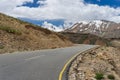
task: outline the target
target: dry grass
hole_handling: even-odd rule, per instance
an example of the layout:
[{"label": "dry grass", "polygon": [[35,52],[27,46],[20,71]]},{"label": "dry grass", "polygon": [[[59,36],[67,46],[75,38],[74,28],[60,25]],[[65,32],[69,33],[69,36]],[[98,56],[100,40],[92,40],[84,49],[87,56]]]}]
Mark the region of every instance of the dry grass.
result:
[{"label": "dry grass", "polygon": [[[95,79],[99,80],[120,80],[120,53],[119,55],[120,51],[118,48],[111,47],[107,47],[103,46],[104,47],[101,47],[97,49],[91,51],[83,54],[80,54],[73,62],[69,70],[69,79],[67,80],[95,80],[93,79],[97,80]],[[104,76],[104,79],[103,78]]]},{"label": "dry grass", "polygon": [[[4,44],[4,48],[0,49],[0,53],[5,53],[10,52],[21,51],[36,50],[52,48],[56,48],[68,46],[71,46],[72,44],[68,39],[64,37],[60,34],[50,31],[39,26],[36,26],[32,24],[25,22],[19,20],[2,14],[0,14],[0,42]],[[21,35],[16,35],[16,34],[20,34]]]},{"label": "dry grass", "polygon": [[4,25],[0,25],[0,30],[6,31],[6,32],[14,34],[21,35],[22,33],[18,30]]}]

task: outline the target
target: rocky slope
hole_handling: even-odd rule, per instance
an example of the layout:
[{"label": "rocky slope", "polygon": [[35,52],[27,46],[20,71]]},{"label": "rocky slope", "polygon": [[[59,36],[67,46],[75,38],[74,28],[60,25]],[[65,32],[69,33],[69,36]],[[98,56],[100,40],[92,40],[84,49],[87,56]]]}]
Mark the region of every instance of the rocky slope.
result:
[{"label": "rocky slope", "polygon": [[100,47],[100,48],[93,50],[87,53],[81,54],[74,60],[69,70],[68,79],[69,80],[120,80],[120,56],[119,52],[120,54],[120,50],[119,48],[109,47]]},{"label": "rocky slope", "polygon": [[0,53],[4,53],[17,51],[34,50],[44,49],[51,48],[63,47],[72,45],[72,44],[67,38],[62,35],[48,30],[32,24],[25,22],[22,21],[12,17],[4,15],[5,14],[0,13]]},{"label": "rocky slope", "polygon": [[120,24],[118,23],[113,22],[104,20],[94,20],[96,21],[84,22],[86,21],[79,22],[75,24],[71,27],[65,30],[65,32],[81,33],[88,33],[96,35],[100,37],[107,38],[120,38],[120,34],[119,36],[120,32]]},{"label": "rocky slope", "polygon": [[107,39],[106,39],[99,37],[95,35],[89,34],[75,33],[63,32],[61,33],[65,36],[69,38],[68,39],[72,41],[73,43],[78,44],[87,44],[98,45],[111,46],[112,45],[111,42],[113,40]]}]

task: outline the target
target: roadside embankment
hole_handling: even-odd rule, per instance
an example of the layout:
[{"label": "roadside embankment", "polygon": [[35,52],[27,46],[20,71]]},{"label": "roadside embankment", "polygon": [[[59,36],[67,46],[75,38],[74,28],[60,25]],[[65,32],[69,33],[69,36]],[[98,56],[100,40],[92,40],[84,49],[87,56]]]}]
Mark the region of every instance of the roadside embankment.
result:
[{"label": "roadside embankment", "polygon": [[112,47],[100,47],[100,48],[92,50],[92,51],[82,54],[79,55],[72,63],[70,69],[69,67],[68,80],[104,80],[102,79],[107,80],[120,80],[120,49]]}]

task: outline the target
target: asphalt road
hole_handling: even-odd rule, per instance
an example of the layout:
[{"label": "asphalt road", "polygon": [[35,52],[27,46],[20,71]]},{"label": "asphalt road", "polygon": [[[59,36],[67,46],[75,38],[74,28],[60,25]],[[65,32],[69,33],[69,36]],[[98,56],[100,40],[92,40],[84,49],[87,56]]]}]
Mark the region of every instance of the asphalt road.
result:
[{"label": "asphalt road", "polygon": [[66,62],[73,56],[79,52],[82,52],[94,47],[96,46],[88,45],[78,45],[76,46],[64,48],[52,49],[38,51],[26,52],[17,53],[7,54],[1,54],[0,57],[0,80],[58,80],[59,74]]}]

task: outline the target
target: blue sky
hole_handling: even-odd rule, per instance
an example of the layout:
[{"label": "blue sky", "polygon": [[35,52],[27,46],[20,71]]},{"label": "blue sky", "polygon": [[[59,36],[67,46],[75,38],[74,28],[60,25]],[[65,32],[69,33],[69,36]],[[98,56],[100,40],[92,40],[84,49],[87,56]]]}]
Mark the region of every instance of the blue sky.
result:
[{"label": "blue sky", "polygon": [[120,22],[120,0],[10,0],[12,1],[6,0],[0,0],[0,12],[3,13],[7,14],[14,17],[33,23],[33,24],[42,25],[46,22],[50,24],[58,27],[60,26],[67,27],[65,26],[70,27],[72,23],[73,24],[79,21],[86,21],[99,20],[103,19],[104,20],[108,20],[116,22]]},{"label": "blue sky", "polygon": [[19,18],[19,19],[29,22],[34,23],[32,24],[42,25],[44,22],[45,21],[49,23],[53,23],[52,24],[57,26],[62,25],[64,24],[64,20],[60,19],[62,20],[58,19],[54,20],[35,20],[24,18]]},{"label": "blue sky", "polygon": [[95,4],[97,4],[101,6],[107,6],[105,5],[116,8],[119,7],[120,7],[120,0],[85,0],[86,3]]},{"label": "blue sky", "polygon": [[[120,0],[83,0],[86,2],[84,3],[97,4],[101,6],[105,6],[108,5],[106,6],[116,7],[114,8],[119,7],[120,7]],[[40,4],[36,3],[40,0],[35,0],[32,2],[28,2],[22,5],[23,6],[36,7],[42,6],[42,4]],[[43,0],[43,1],[44,1],[45,0]]]},{"label": "blue sky", "polygon": [[39,7],[41,5],[37,3],[38,1],[39,0],[35,0],[32,2],[28,2],[23,4],[22,6],[27,6],[32,8],[33,7]]}]

